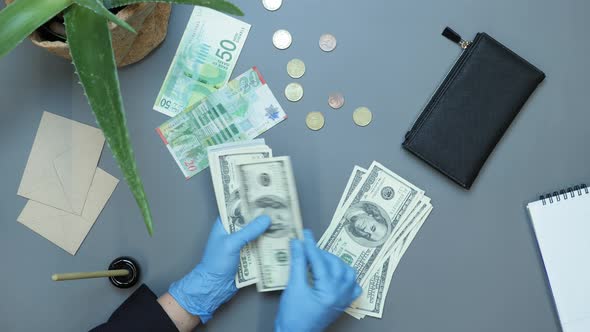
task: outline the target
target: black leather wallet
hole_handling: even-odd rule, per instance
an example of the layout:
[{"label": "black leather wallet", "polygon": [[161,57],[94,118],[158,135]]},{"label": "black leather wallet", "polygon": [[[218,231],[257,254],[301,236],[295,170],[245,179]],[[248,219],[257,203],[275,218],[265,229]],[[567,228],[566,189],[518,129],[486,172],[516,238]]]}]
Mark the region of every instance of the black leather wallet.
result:
[{"label": "black leather wallet", "polygon": [[403,147],[466,189],[470,189],[483,165],[513,120],[535,89],[546,78],[544,73],[485,33],[478,33],[472,42],[465,41],[453,30],[446,28],[443,35],[461,46],[464,51],[435,93],[411,129],[406,135]]}]

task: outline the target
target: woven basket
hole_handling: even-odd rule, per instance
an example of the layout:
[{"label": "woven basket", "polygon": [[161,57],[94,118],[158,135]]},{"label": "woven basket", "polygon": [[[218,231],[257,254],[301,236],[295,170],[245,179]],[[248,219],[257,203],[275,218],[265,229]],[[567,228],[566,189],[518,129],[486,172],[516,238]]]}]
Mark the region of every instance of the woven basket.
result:
[{"label": "woven basket", "polygon": [[[127,6],[117,13],[117,17],[121,18],[132,26],[138,33],[134,34],[109,21],[109,27],[112,37],[112,41],[116,62],[118,67],[122,67],[140,61],[162,43],[166,36],[171,9],[171,4],[153,3],[140,3]],[[35,31],[29,37],[34,44],[58,56],[71,60],[68,43],[60,41],[53,41],[43,40],[39,32]],[[15,0],[4,0],[8,4]]]}]

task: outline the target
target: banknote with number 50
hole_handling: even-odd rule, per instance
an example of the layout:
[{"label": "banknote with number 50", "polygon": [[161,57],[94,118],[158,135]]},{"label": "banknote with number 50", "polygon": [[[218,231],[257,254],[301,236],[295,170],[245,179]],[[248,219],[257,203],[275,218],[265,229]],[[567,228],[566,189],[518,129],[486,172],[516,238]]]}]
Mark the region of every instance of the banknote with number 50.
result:
[{"label": "banknote with number 50", "polygon": [[229,80],[250,30],[251,25],[211,9],[197,6],[193,11],[166,77],[154,105],[153,109],[169,116],[174,116],[191,105],[199,102],[212,93],[224,86]]}]

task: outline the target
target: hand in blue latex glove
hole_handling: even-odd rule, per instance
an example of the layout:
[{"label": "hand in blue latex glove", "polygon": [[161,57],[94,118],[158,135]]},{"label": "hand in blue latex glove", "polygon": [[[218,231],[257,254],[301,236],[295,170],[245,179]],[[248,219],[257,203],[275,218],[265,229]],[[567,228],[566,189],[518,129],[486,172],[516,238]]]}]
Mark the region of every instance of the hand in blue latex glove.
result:
[{"label": "hand in blue latex glove", "polygon": [[201,321],[205,323],[212,318],[214,311],[221,305],[229,300],[237,291],[234,280],[240,259],[240,251],[243,246],[260,236],[271,224],[270,217],[262,216],[255,219],[243,229],[233,234],[227,234],[219,218],[214,224],[208,240],[202,260],[191,272],[182,279],[172,284],[169,289],[170,294],[185,310],[194,315],[198,315]]},{"label": "hand in blue latex glove", "polygon": [[[355,282],[356,274],[354,270],[337,257],[316,247],[311,231],[304,231],[305,241],[293,240],[291,244],[291,270],[288,285],[281,297],[279,311],[275,324],[276,332],[300,332],[321,331],[334,321],[361,293],[363,289]],[[311,267],[313,278],[313,286],[308,283],[307,262]]]}]

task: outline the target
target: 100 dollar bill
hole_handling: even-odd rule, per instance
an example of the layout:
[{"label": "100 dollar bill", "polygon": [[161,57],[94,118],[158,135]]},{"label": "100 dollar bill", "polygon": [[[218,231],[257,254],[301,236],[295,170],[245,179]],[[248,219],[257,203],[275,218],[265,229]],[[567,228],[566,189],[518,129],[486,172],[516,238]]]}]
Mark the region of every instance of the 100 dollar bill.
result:
[{"label": "100 dollar bill", "polygon": [[276,157],[235,165],[240,183],[240,193],[242,210],[247,221],[261,215],[268,215],[272,222],[270,228],[253,243],[255,249],[257,272],[258,277],[257,288],[260,292],[271,291],[284,289],[288,282],[290,266],[290,241],[294,238],[302,239],[302,223],[295,182],[289,157]]},{"label": "100 dollar bill", "polygon": [[357,281],[362,285],[371,277],[370,273],[382,266],[386,257],[386,250],[403,225],[410,213],[423,196],[424,192],[376,162],[373,162],[362,181],[353,192],[344,206],[338,210],[334,219],[323,237],[322,248],[336,255],[356,270],[357,274]]},{"label": "100 dollar bill", "polygon": [[169,116],[174,116],[190,105],[195,104],[222,87],[227,83],[234,68],[250,29],[251,25],[211,9],[197,6],[193,11],[173,60],[154,105],[153,109]]},{"label": "100 dollar bill", "polygon": [[432,206],[428,197],[424,196],[421,201],[416,206],[410,217],[410,221],[406,225],[398,234],[392,245],[394,249],[387,252],[386,256],[387,260],[380,267],[376,268],[374,272],[370,273],[370,277],[363,287],[363,294],[345,311],[355,317],[353,314],[381,318],[383,314],[384,306],[393,275],[403,255],[422,226],[430,213]]},{"label": "100 dollar bill", "polygon": [[[246,145],[241,147],[231,146],[225,149],[213,150],[209,151],[210,168],[221,220],[224,226],[229,233],[234,233],[245,227],[250,220],[246,219],[241,209],[239,182],[235,170],[235,165],[241,163],[252,161],[259,159],[272,157],[272,150],[267,146],[263,144],[252,146]],[[242,249],[240,253],[240,262],[238,266],[238,271],[236,275],[236,284],[237,288],[241,288],[256,283],[257,279],[254,252],[254,250],[250,244],[246,244]]]},{"label": "100 dollar bill", "polygon": [[[385,262],[380,265],[368,274],[367,281],[363,286],[363,292],[360,297],[356,299],[346,311],[350,315],[358,319],[369,316],[381,318],[383,314],[384,305],[387,294],[393,275],[401,258],[432,208],[429,197],[423,196],[420,202],[414,206],[412,210],[408,215],[410,222],[404,222],[394,239],[391,247],[396,249],[388,251],[386,248]],[[342,213],[341,209],[347,205],[349,199],[357,187],[362,183],[368,170],[355,166],[339,202],[335,217]],[[326,232],[320,241],[318,246],[323,247],[323,243],[329,234]],[[339,221],[333,218],[332,223],[336,223]],[[430,208],[426,214],[424,210]]]},{"label": "100 dollar bill", "polygon": [[[361,295],[345,311],[350,315],[358,319],[361,319],[368,315],[375,317],[381,317],[383,310],[385,299],[393,273],[389,274],[392,271],[394,263],[393,259],[388,258],[382,266],[374,273],[371,276]],[[339,203],[337,209],[343,208],[352,194],[364,178],[368,170],[355,166]],[[324,235],[319,243],[320,248],[325,239]]]},{"label": "100 dollar bill", "polygon": [[187,179],[191,177],[208,167],[207,147],[229,142],[233,142],[253,139],[288,117],[268,86],[259,71],[254,67],[230,82],[226,86],[212,94],[198,104],[193,105],[166,122],[156,129],[161,138]]},{"label": "100 dollar bill", "polygon": [[[337,222],[333,219],[338,215],[338,211],[345,206],[350,196],[362,181],[364,177],[368,170],[361,167],[355,165],[347,183],[347,184],[338,204],[331,223]],[[323,234],[317,244],[318,248],[323,248],[323,244],[325,240],[329,235],[327,231],[323,233]]]}]

